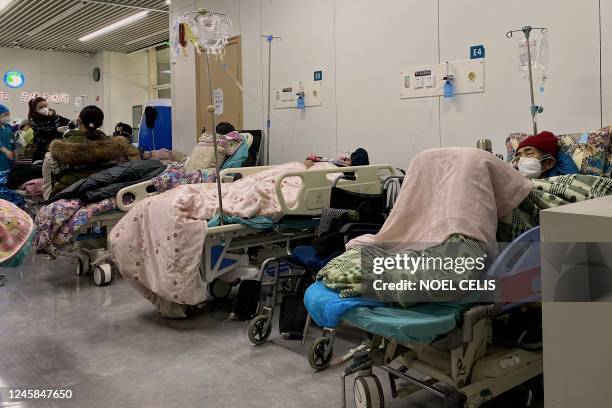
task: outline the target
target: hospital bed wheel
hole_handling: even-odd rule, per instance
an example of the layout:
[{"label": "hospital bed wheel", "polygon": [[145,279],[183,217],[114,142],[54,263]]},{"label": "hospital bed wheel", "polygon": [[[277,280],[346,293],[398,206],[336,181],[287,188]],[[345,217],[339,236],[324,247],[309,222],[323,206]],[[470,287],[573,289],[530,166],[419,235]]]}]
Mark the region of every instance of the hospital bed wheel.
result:
[{"label": "hospital bed wheel", "polygon": [[309,351],[308,360],[309,364],[314,370],[319,371],[325,369],[329,364],[332,358],[333,354],[333,345],[329,337],[319,337],[313,344]]},{"label": "hospital bed wheel", "polygon": [[232,284],[217,278],[211,282],[209,287],[209,291],[212,297],[216,299],[222,299],[227,297],[230,295],[232,288]]},{"label": "hospital bed wheel", "polygon": [[75,265],[76,275],[79,276],[83,276],[89,274],[90,272],[91,265],[90,264],[89,257],[85,255],[79,255],[74,258],[75,260]]},{"label": "hospital bed wheel", "polygon": [[354,385],[354,399],[356,408],[384,408],[384,396],[381,384],[376,375],[369,375],[367,376],[360,376],[355,378]]},{"label": "hospital bed wheel", "polygon": [[263,315],[259,315],[249,322],[248,331],[248,337],[251,342],[255,345],[259,345],[265,343],[268,339],[271,333],[272,325],[267,325],[268,316]]},{"label": "hospital bed wheel", "polygon": [[93,270],[93,275],[94,283],[98,286],[106,286],[110,284],[113,279],[113,275],[112,266],[106,263],[104,264],[96,265]]}]

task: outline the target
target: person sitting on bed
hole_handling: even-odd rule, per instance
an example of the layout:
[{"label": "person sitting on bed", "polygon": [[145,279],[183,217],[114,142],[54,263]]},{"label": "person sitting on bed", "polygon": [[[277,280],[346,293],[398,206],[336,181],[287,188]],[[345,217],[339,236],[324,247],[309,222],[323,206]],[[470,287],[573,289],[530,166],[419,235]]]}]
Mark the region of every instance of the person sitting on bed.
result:
[{"label": "person sitting on bed", "polygon": [[558,141],[552,132],[544,131],[536,135],[528,137],[520,143],[512,163],[525,178],[536,179],[568,174],[576,174],[580,172],[570,156],[563,152],[558,150]]},{"label": "person sitting on bed", "polygon": [[104,114],[97,106],[86,106],[81,111],[77,120],[79,128],[67,132],[65,138],[52,141],[43,163],[43,196],[45,201],[65,188],[79,180],[124,161],[141,159],[137,148],[127,142],[126,138],[120,136],[111,138],[99,129],[103,125]]},{"label": "person sitting on bed", "polygon": [[311,168],[316,162],[328,162],[333,164],[339,167],[356,166],[362,166],[369,165],[369,159],[368,152],[362,148],[358,148],[352,153],[349,158],[345,157],[340,157],[336,159],[330,159],[312,154],[305,160],[304,164],[307,169]]}]

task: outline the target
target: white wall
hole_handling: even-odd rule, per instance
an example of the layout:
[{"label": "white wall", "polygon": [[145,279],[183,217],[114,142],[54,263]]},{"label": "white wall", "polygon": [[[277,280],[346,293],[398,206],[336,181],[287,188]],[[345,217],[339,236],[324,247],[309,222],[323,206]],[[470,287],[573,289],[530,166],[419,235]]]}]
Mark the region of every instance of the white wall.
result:
[{"label": "white wall", "polygon": [[[131,55],[104,52],[91,56],[72,53],[48,52],[20,49],[0,48],[0,76],[9,70],[18,70],[24,73],[26,81],[23,87],[16,89],[10,89],[4,83],[0,83],[0,91],[8,93],[9,101],[4,103],[11,109],[13,118],[20,119],[27,117],[27,103],[20,100],[21,92],[34,92],[51,94],[64,92],[70,95],[70,103],[49,103],[59,114],[71,118],[77,115],[74,108],[74,98],[81,95],[87,95],[86,104],[93,104],[102,108],[105,114],[104,130],[111,131],[115,123],[122,121],[131,123],[131,105],[143,104],[148,96],[148,63],[146,53],[138,53]],[[93,79],[92,73],[94,67],[99,67],[102,72],[101,80],[97,83]]]},{"label": "white wall", "polygon": [[15,89],[8,88],[2,81],[0,85],[0,91],[6,91],[9,97],[9,101],[4,103],[11,109],[13,118],[20,119],[27,117],[28,103],[20,100],[21,92],[34,92],[50,94],[64,92],[70,94],[72,101],[68,104],[50,104],[59,114],[69,117],[74,116],[73,102],[75,96],[88,95],[87,103],[95,103],[96,87],[92,77],[93,63],[95,58],[72,53],[44,52],[20,49],[0,48],[0,76],[9,70],[15,70],[22,71],[25,76],[25,83],[22,87]]},{"label": "white wall", "polygon": [[[612,123],[612,104],[606,99],[612,90],[612,64],[604,57],[612,52],[612,1],[601,1],[559,2],[554,0],[498,2],[483,0],[439,1],[391,0],[376,2],[365,0],[315,0],[307,2],[295,0],[175,0],[173,14],[203,7],[228,14],[234,20],[234,31],[242,36],[244,99],[244,127],[264,128],[267,91],[267,45],[260,35],[273,34],[283,38],[273,46],[272,88],[296,81],[312,79],[313,71],[323,70],[323,106],[308,108],[302,113],[295,109],[272,111],[271,159],[275,163],[303,158],[307,153],[340,154],[362,146],[369,151],[374,161],[406,166],[412,156],[425,148],[443,146],[473,146],[478,138],[491,138],[496,152],[504,152],[504,140],[508,133],[518,131],[530,132],[529,86],[518,69],[517,39],[506,39],[505,32],[527,24],[548,26],[550,46],[549,81],[536,102],[544,106],[545,112],[540,116],[539,127],[558,133],[584,131]],[[486,93],[457,96],[450,100],[439,98],[399,100],[399,71],[404,67],[469,58],[469,46],[481,44],[486,46]],[[173,66],[174,76],[174,132],[175,143],[187,151],[192,147],[195,122],[195,98],[193,60],[178,58]],[[602,35],[602,68],[600,72],[600,15]],[[175,109],[180,105],[189,109]]]}]

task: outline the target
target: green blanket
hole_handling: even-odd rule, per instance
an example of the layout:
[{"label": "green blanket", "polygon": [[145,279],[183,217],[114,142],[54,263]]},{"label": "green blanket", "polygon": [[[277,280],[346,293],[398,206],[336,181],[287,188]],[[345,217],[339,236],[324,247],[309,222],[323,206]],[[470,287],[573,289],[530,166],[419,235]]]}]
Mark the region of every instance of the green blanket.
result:
[{"label": "green blanket", "polygon": [[612,195],[612,179],[607,177],[592,176],[576,174],[533,180],[533,188],[526,199],[510,213],[499,220],[497,234],[497,241],[502,242],[511,242],[520,235],[530,229],[540,225],[539,214],[541,210],[600,197]]},{"label": "green blanket", "polygon": [[[333,259],[318,273],[317,278],[323,281],[327,287],[340,292],[340,297],[352,297],[361,295],[363,280],[367,281],[367,285],[371,286],[373,280],[378,279],[385,283],[397,283],[403,281],[419,282],[425,280],[452,280],[456,282],[460,280],[477,278],[481,273],[477,268],[467,268],[461,273],[457,273],[455,268],[449,268],[447,263],[440,265],[431,264],[429,268],[419,268],[412,273],[404,269],[387,269],[378,276],[372,272],[373,258],[382,258],[395,257],[397,253],[391,253],[377,247],[367,246],[351,248],[343,254]],[[486,257],[486,247],[478,241],[455,233],[442,244],[422,250],[410,250],[400,253],[400,257],[437,259],[441,260]],[[427,300],[431,302],[434,295],[436,301],[447,301],[454,300],[458,295],[453,292],[436,291],[431,293],[420,293],[394,290],[375,293],[382,300],[399,304],[405,306]],[[367,275],[363,277],[365,268]]]}]

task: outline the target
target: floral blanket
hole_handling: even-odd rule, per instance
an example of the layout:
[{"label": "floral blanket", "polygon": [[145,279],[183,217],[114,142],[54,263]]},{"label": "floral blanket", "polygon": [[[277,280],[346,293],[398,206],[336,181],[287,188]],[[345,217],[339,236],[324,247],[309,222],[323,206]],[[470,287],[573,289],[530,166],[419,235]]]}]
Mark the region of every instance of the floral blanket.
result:
[{"label": "floral blanket", "polygon": [[74,243],[83,225],[87,224],[92,217],[102,212],[116,210],[116,203],[114,198],[110,198],[97,203],[87,204],[80,200],[59,200],[49,205],[42,207],[35,219],[35,223],[38,234],[34,242],[36,253],[43,253],[55,257],[59,254],[61,249],[65,246]]},{"label": "floral blanket", "polygon": [[[80,231],[81,227],[89,222],[91,218],[100,213],[117,209],[115,199],[113,198],[86,205],[80,200],[59,200],[43,207],[36,217],[36,228],[38,232],[38,236],[34,242],[34,246],[37,253],[43,253],[56,257],[63,248],[74,243]],[[151,179],[157,191],[164,192],[180,185],[214,182],[216,178],[215,174],[197,171],[189,174],[179,165],[173,165],[159,175]]]}]

